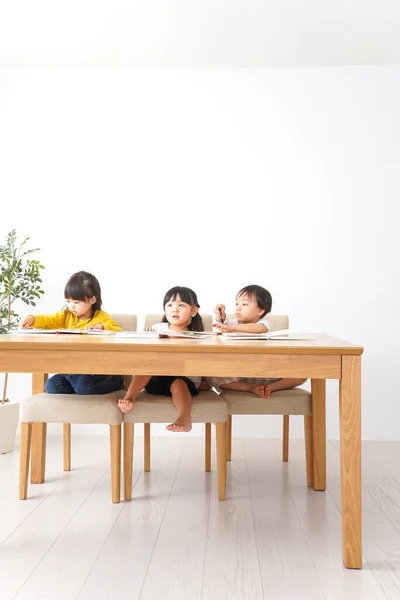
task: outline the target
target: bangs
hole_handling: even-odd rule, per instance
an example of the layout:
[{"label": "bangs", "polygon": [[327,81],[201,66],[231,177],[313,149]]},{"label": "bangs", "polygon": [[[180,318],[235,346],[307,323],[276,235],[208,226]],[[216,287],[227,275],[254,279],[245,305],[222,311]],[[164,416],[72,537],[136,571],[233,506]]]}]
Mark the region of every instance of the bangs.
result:
[{"label": "bangs", "polygon": [[92,296],[89,290],[86,285],[82,285],[82,281],[75,279],[71,279],[73,280],[68,281],[65,287],[64,292],[64,299],[71,299],[77,301],[85,301]]},{"label": "bangs", "polygon": [[190,288],[177,286],[170,289],[166,294],[164,298],[163,307],[170,301],[174,301],[177,299],[178,295],[182,301],[190,305],[199,307],[196,294],[192,290],[188,289]]},{"label": "bangs", "polygon": [[243,289],[239,291],[236,297],[237,299],[246,296],[249,300],[257,302],[257,294],[254,292],[250,292],[244,289]]}]

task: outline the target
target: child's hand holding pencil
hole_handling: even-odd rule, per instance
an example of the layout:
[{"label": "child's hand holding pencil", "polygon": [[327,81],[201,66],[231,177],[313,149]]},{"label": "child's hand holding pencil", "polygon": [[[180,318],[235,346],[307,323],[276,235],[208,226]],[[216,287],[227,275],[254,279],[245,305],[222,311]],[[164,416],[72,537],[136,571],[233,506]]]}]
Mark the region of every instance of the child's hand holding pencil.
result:
[{"label": "child's hand holding pencil", "polygon": [[217,304],[214,309],[214,311],[216,315],[216,320],[220,323],[224,323],[224,322],[226,319],[226,314],[225,309],[226,309],[225,305],[221,304]]}]

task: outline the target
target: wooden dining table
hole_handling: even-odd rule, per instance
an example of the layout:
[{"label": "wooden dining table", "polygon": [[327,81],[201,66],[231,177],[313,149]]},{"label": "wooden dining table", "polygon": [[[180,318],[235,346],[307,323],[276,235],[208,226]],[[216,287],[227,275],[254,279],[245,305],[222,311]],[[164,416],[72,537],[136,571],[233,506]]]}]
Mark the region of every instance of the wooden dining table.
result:
[{"label": "wooden dining table", "polygon": [[[43,392],[48,373],[124,374],[153,375],[211,376],[274,377],[306,378],[311,380],[313,423],[314,473],[314,489],[322,490],[326,489],[326,448],[325,413],[326,379],[339,379],[340,464],[341,472],[342,553],[344,565],[349,568],[362,568],[361,499],[361,363],[362,347],[322,334],[307,334],[308,340],[242,340],[213,335],[200,340],[178,338],[152,339],[120,337],[116,335],[100,336],[65,334],[16,334],[0,335],[0,372],[17,373],[32,373],[32,394]],[[45,464],[46,424],[38,423],[33,425],[31,482],[38,483],[44,482]]]}]

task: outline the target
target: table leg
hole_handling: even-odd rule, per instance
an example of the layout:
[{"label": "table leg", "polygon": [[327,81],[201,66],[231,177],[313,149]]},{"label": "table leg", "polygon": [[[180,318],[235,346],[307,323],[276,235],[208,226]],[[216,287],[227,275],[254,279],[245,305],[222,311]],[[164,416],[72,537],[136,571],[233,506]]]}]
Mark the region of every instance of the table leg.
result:
[{"label": "table leg", "polygon": [[312,406],[312,428],[313,450],[313,485],[315,490],[324,491],[326,488],[326,381],[323,379],[311,379]]},{"label": "table leg", "polygon": [[361,487],[361,356],[343,355],[342,360],[342,376],[340,382],[339,412],[340,418],[340,450],[341,484],[342,539],[342,553],[344,565],[348,568],[362,568],[362,540]]},{"label": "table leg", "polygon": [[[47,423],[32,423],[32,430],[31,455],[31,483],[43,483],[45,479],[46,438],[47,428]],[[48,376],[46,373],[32,373],[32,394],[44,393],[44,386]]]},{"label": "table leg", "polygon": [[211,423],[205,423],[205,471],[210,473],[211,469]]},{"label": "table leg", "polygon": [[63,465],[64,471],[70,471],[71,469],[71,423],[63,423]]},{"label": "table leg", "polygon": [[312,415],[305,415],[304,418],[305,447],[306,469],[306,479],[308,487],[313,487],[314,480],[313,463],[313,451],[312,428]]}]

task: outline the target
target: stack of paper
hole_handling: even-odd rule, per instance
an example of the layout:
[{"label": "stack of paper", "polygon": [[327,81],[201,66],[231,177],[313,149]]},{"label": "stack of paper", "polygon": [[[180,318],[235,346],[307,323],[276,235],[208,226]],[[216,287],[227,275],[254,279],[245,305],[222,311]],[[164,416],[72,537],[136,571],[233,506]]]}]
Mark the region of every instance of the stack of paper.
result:
[{"label": "stack of paper", "polygon": [[107,330],[98,330],[76,329],[49,329],[31,328],[15,330],[8,332],[10,334],[71,334],[77,334],[100,335],[115,335],[117,331]]},{"label": "stack of paper", "polygon": [[149,339],[154,338],[169,338],[176,337],[190,339],[198,339],[196,340],[204,339],[214,334],[210,332],[196,332],[192,331],[172,332],[174,331],[156,332],[151,331],[149,332],[140,332],[124,331],[122,332],[117,332],[117,337],[126,338],[145,338]]},{"label": "stack of paper", "polygon": [[252,333],[242,332],[236,331],[223,333],[223,338],[236,339],[257,339],[273,341],[275,340],[278,341],[309,341],[313,339],[306,334],[297,333],[288,329],[286,330],[281,330],[269,332],[261,333]]}]

